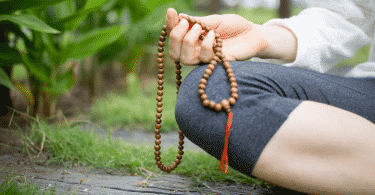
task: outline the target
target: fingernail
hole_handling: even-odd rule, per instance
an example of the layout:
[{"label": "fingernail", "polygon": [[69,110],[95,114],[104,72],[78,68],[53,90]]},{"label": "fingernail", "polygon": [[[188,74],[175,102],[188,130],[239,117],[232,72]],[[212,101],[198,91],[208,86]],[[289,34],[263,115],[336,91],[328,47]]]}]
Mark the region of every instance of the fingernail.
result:
[{"label": "fingernail", "polygon": [[195,25],[191,28],[194,28],[194,30],[198,30],[200,27],[200,25],[198,24],[193,24]]},{"label": "fingernail", "polygon": [[214,31],[212,30],[211,29],[207,35],[208,36],[212,36],[213,35],[214,37]]},{"label": "fingernail", "polygon": [[188,24],[188,21],[187,20],[183,18],[182,20],[181,18],[181,24],[184,25]]}]

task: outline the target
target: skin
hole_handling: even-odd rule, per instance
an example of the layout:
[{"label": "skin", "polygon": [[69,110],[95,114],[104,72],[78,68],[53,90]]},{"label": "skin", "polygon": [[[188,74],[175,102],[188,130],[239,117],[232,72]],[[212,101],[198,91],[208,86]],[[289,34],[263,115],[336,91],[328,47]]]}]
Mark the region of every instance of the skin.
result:
[{"label": "skin", "polygon": [[[267,144],[256,164],[252,174],[256,177],[270,183],[294,190],[310,194],[375,194],[375,125],[370,121],[351,112],[329,105],[311,101],[303,101],[292,113]],[[223,53],[229,60],[244,60],[255,57],[279,59],[288,62],[293,62],[297,56],[298,40],[291,30],[278,26],[267,26],[257,25],[237,15],[231,14],[229,15],[214,15],[203,17],[194,17],[219,33],[223,41]],[[167,13],[166,22],[169,38],[170,57],[174,60],[179,60],[186,65],[196,65],[200,63],[209,63],[213,57],[214,34],[208,33],[203,41],[198,40],[201,30],[199,25],[193,26],[180,18],[185,14],[178,15],[174,9],[170,8]]]}]

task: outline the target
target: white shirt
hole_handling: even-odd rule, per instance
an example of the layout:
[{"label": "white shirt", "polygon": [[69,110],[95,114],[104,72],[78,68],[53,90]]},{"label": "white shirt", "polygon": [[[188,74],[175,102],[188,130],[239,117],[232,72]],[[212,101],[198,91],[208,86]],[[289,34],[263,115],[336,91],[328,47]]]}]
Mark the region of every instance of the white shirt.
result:
[{"label": "white shirt", "polygon": [[[322,73],[334,74],[346,77],[375,77],[375,41],[374,37],[375,23],[375,0],[299,0],[308,4],[308,8],[304,9],[299,15],[284,19],[272,19],[263,25],[277,25],[285,27],[289,29],[294,33],[298,40],[298,46],[296,60],[292,63],[285,63],[284,66],[315,70]],[[345,59],[353,57],[360,48],[371,43],[370,52],[368,62],[359,64],[347,70],[340,70],[335,66],[340,62]]]}]

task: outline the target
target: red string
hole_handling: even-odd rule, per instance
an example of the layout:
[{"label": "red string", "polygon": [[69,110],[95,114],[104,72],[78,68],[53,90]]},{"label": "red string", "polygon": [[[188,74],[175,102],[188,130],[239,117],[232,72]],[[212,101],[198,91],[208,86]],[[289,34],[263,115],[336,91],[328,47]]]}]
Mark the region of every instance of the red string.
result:
[{"label": "red string", "polygon": [[223,170],[225,174],[227,174],[228,168],[228,156],[227,152],[229,136],[232,123],[233,114],[231,110],[228,114],[228,116],[226,128],[225,140],[223,153],[222,156],[219,167],[222,172]]}]

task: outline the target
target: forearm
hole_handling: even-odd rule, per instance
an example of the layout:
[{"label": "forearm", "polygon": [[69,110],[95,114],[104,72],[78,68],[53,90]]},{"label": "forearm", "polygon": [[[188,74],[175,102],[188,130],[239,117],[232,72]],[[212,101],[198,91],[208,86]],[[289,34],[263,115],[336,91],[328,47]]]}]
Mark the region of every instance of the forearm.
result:
[{"label": "forearm", "polygon": [[278,59],[282,60],[286,62],[292,62],[296,59],[297,49],[297,39],[291,30],[283,27],[274,25],[270,26],[256,25],[257,31],[268,41],[269,45],[266,49],[262,50],[258,53],[256,57],[268,59]]}]

